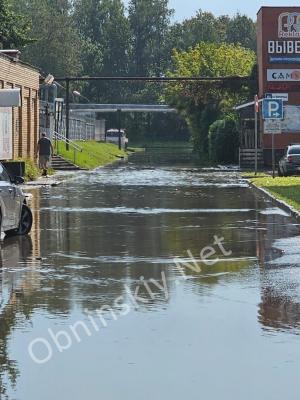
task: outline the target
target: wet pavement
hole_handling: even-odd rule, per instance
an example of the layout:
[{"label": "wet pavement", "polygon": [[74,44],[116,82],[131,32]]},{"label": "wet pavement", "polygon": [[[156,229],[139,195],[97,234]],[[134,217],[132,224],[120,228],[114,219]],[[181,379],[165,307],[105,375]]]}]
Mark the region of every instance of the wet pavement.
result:
[{"label": "wet pavement", "polygon": [[55,188],[32,189],[35,224],[31,237],[6,239],[1,243],[0,306],[0,399],[28,400],[79,399],[131,400],[232,399],[298,399],[297,381],[300,364],[300,225],[285,212],[248,186],[236,172],[226,172],[203,169],[190,165],[155,165],[144,162],[141,154],[139,160],[116,168],[110,167],[91,173],[83,173]]}]

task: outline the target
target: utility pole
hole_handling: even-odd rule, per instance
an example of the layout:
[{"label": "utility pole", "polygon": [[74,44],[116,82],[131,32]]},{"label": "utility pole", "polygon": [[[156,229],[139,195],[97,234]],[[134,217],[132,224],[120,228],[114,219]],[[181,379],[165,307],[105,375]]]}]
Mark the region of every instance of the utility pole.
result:
[{"label": "utility pole", "polygon": [[272,136],[272,176],[274,180],[275,178],[276,161],[275,156],[275,135],[273,131]]},{"label": "utility pole", "polygon": [[68,152],[69,148],[69,136],[70,118],[70,82],[69,78],[66,78],[66,149]]},{"label": "utility pole", "polygon": [[258,122],[259,104],[259,99],[257,95],[256,95],[254,100],[255,106],[255,175],[257,175],[258,169]]},{"label": "utility pole", "polygon": [[118,140],[119,150],[123,149],[122,148],[121,133],[121,111],[119,108],[117,112],[118,114]]}]

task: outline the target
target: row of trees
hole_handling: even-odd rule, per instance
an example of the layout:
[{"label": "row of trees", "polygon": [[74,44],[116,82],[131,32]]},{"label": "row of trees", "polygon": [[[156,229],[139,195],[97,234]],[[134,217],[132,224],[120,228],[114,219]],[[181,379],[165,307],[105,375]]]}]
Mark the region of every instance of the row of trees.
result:
[{"label": "row of trees", "polygon": [[[0,0],[0,16],[1,20],[0,37],[0,44],[4,47],[21,46],[25,60],[55,75],[70,75],[78,73],[85,73],[117,75],[131,74],[136,75],[159,75],[171,67],[171,54],[173,49],[185,50],[196,45],[200,42],[219,42],[238,43],[255,51],[255,24],[250,18],[238,14],[232,18],[226,16],[216,17],[211,13],[199,11],[196,16],[179,23],[172,23],[173,10],[169,8],[168,0],[130,0],[127,11],[121,0]],[[4,31],[7,24],[12,34],[7,37]]]},{"label": "row of trees", "polygon": [[[238,14],[231,18],[227,16],[217,17],[210,13],[200,11],[193,17],[182,22],[172,23],[173,10],[169,8],[168,0],[130,0],[127,9],[121,0],[0,0],[0,24],[0,47],[20,47],[24,60],[56,76],[76,75],[119,76],[129,75],[142,76],[160,76],[170,73],[186,75],[245,74],[250,73],[249,58],[251,53],[251,66],[256,45],[255,24],[249,17]],[[176,92],[173,86],[168,87],[166,94],[162,85],[152,84],[104,83],[86,84],[79,89],[94,102],[158,102],[166,100],[182,110],[188,103],[187,110],[181,113],[186,119],[193,133],[194,143],[197,148],[207,148],[208,123],[215,120],[216,113],[220,112],[219,101],[208,101],[212,106],[202,109],[187,88],[180,87]],[[157,117],[127,116],[126,124],[130,131],[140,135],[157,125]],[[223,43],[221,50],[229,53],[225,64],[218,50],[214,51],[215,61],[211,58],[211,69],[205,67],[203,62],[198,70],[192,61],[194,56],[197,62],[205,58],[217,43]],[[199,118],[193,111],[201,109],[201,128],[195,129]],[[185,125],[176,123],[175,128],[180,125],[180,135],[186,129]],[[215,90],[208,98],[212,99],[217,92],[219,96],[222,91]],[[242,47],[246,49],[246,59],[235,60],[244,55]],[[196,85],[192,85],[191,90],[198,90]],[[183,70],[181,60],[186,64]],[[233,43],[239,47],[230,47]],[[205,89],[201,88],[205,96]],[[200,133],[201,129],[207,133]],[[190,105],[195,100],[195,105]]]}]

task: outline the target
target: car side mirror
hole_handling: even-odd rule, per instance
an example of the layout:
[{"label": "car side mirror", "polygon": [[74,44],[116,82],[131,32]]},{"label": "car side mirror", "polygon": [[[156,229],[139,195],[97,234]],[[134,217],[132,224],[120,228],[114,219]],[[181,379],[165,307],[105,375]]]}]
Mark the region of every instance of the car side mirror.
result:
[{"label": "car side mirror", "polygon": [[15,176],[11,179],[12,183],[13,183],[17,185],[22,184],[25,182],[23,177],[19,176]]}]

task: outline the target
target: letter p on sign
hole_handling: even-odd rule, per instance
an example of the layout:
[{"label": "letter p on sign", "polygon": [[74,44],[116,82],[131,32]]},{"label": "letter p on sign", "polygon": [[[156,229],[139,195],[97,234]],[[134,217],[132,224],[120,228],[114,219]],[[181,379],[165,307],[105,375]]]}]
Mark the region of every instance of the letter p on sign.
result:
[{"label": "letter p on sign", "polygon": [[263,102],[263,119],[282,119],[284,118],[283,111],[283,101],[280,99],[264,99]]}]

